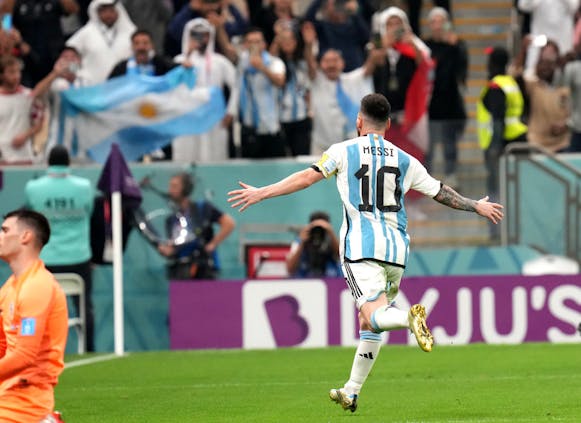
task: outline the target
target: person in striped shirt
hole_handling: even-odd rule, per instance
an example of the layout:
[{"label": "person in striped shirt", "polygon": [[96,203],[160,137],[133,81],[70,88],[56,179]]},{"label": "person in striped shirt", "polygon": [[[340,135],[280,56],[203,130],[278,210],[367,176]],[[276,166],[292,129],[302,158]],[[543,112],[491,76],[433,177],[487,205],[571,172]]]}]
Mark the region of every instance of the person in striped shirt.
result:
[{"label": "person in striped shirt", "polygon": [[340,235],[340,254],[344,275],[359,310],[360,338],[349,379],[342,388],[330,390],[329,396],[346,410],[355,411],[360,391],[379,353],[381,346],[381,332],[399,329],[410,329],[414,334],[420,347],[427,352],[432,350],[433,338],[427,325],[425,308],[419,304],[414,304],[408,312],[395,307],[394,302],[408,258],[410,237],[407,232],[407,218],[403,195],[411,188],[451,208],[476,213],[497,224],[503,217],[502,205],[488,201],[488,197],[476,200],[463,197],[450,187],[433,178],[418,160],[382,137],[390,127],[390,104],[383,95],[375,93],[363,96],[356,124],[358,137],[334,144],[324,152],[320,160],[307,169],[297,172],[271,185],[256,188],[240,181],[241,188],[228,193],[232,207],[244,211],[250,206],[266,199],[299,191],[325,178],[334,176],[344,209],[344,218]]}]

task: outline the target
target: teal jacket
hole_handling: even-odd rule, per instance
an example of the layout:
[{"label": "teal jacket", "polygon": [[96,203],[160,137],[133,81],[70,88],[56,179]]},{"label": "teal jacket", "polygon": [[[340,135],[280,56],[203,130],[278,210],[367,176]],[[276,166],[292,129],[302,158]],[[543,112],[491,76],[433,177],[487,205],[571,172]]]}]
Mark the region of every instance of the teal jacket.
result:
[{"label": "teal jacket", "polygon": [[91,257],[90,234],[90,223],[94,199],[94,191],[88,179],[71,175],[68,166],[50,166],[46,175],[27,183],[25,189],[26,200],[28,207],[45,215],[49,221],[51,229],[51,235],[48,243],[41,252],[41,259],[48,265],[69,265],[87,262]]}]

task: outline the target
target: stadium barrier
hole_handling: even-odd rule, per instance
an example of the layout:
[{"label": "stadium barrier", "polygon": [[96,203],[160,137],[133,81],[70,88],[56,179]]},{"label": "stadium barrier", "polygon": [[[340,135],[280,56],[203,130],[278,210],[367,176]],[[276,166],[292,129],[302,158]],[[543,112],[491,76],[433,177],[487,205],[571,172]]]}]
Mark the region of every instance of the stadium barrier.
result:
[{"label": "stadium barrier", "polygon": [[[299,280],[250,280],[227,283],[172,281],[170,285],[170,343],[172,349],[204,349],[227,348],[264,349],[283,347],[324,347],[334,345],[348,346],[357,344],[357,315],[350,292],[342,279],[303,279]],[[581,336],[577,329],[581,322],[581,279],[578,275],[568,276],[514,276],[405,278],[402,283],[402,290],[396,300],[399,307],[406,309],[418,302],[425,305],[429,315],[428,321],[438,345],[462,345],[471,343],[516,344],[528,342],[581,343]],[[413,334],[401,330],[383,334],[386,343],[416,345]]]}]

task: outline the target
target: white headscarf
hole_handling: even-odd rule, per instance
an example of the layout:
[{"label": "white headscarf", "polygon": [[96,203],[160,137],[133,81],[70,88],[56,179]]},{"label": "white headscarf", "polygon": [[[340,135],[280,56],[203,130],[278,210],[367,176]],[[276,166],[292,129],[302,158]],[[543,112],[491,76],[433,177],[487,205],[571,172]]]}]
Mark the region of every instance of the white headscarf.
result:
[{"label": "white headscarf", "polygon": [[[386,24],[388,20],[392,17],[397,17],[401,20],[406,31],[411,31],[411,27],[406,13],[401,9],[397,7],[390,7],[381,12],[380,11],[377,21],[379,33],[384,37],[386,30]],[[418,37],[414,33],[413,37],[415,45],[421,50],[426,53],[430,54],[430,50],[424,42]]]},{"label": "white headscarf", "polygon": [[118,13],[118,18],[114,25],[118,32],[133,32],[137,29],[131,20],[125,8],[119,0],[93,0],[90,4],[88,9],[89,21],[98,25],[102,25],[102,23],[98,16],[98,8],[101,6],[114,5]]},{"label": "white headscarf", "polygon": [[205,18],[196,18],[187,22],[182,33],[182,47],[181,54],[176,59],[177,62],[182,61],[194,54],[199,54],[199,52],[191,52],[188,56],[188,51],[190,39],[190,33],[192,29],[199,28],[209,33],[209,39],[207,47],[204,53],[205,56],[209,56],[215,52],[215,28]]}]

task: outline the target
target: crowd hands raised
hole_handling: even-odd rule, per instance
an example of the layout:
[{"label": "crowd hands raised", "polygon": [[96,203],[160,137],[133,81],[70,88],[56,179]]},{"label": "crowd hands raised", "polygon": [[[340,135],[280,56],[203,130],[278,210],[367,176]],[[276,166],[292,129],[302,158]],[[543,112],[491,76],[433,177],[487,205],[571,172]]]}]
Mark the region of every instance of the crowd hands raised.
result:
[{"label": "crowd hands raised", "polygon": [[[0,7],[3,15],[0,37],[0,91],[1,159],[4,164],[42,162],[47,151],[71,128],[59,126],[59,91],[99,84],[111,78],[128,74],[162,75],[178,65],[197,70],[197,86],[218,86],[224,89],[227,110],[221,122],[205,134],[179,136],[151,157],[186,162],[218,162],[239,157],[253,159],[318,154],[335,142],[356,135],[354,120],[359,99],[371,92],[383,93],[393,106],[391,139],[406,146],[430,168],[435,144],[443,143],[446,179],[455,185],[458,142],[464,130],[466,115],[463,95],[469,61],[466,45],[453,30],[449,2],[436,2],[428,16],[428,32],[420,40],[416,12],[421,2],[408,1],[411,23],[403,9],[392,7],[377,11],[369,0],[313,0],[309,5],[287,0],[154,0],[146,2],[135,0],[5,0]],[[530,140],[559,151],[577,148],[576,134],[581,133],[581,100],[570,98],[568,92],[575,93],[577,56],[572,39],[570,51],[556,50],[557,60],[533,54],[527,45],[539,46],[543,34],[534,33],[523,38],[523,54],[515,57],[507,71],[528,82],[520,84],[525,98]],[[553,93],[563,106],[556,121],[551,119],[548,142],[543,128],[537,129],[539,82],[531,83],[530,76],[570,89]],[[412,115],[428,115],[431,141],[414,139],[414,126],[428,124],[414,119]],[[410,113],[410,98],[420,94],[425,95],[425,102],[419,101],[412,107],[426,108],[422,113]],[[554,66],[547,62],[554,61],[555,71],[543,76],[535,74],[539,67]],[[522,0],[517,6],[533,12],[533,30],[537,31],[535,9]],[[534,57],[539,58],[539,66],[528,65]],[[547,36],[543,51],[553,44]]]}]

